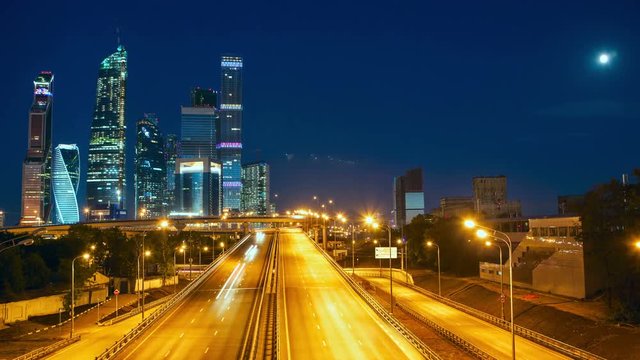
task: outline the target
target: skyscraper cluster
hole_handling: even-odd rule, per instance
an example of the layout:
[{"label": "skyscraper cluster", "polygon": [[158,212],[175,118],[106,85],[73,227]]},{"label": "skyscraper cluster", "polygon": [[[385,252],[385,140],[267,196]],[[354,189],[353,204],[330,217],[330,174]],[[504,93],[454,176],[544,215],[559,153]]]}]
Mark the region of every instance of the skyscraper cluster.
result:
[{"label": "skyscraper cluster", "polygon": [[[218,216],[224,213],[237,214],[268,215],[270,211],[269,198],[269,166],[263,162],[242,166],[242,81],[243,59],[236,56],[221,56],[221,91],[196,87],[191,90],[191,103],[180,108],[180,137],[174,134],[162,135],[156,113],[145,113],[136,123],[134,186],[134,209],[127,209],[127,186],[126,161],[127,52],[121,44],[117,49],[100,63],[97,80],[95,106],[91,123],[86,178],[87,185],[85,219],[95,221],[133,217],[138,218],[154,218],[168,216]],[[80,221],[80,208],[77,196],[81,176],[80,149],[74,144],[61,144],[52,149],[53,73],[41,72],[34,82],[34,98],[29,115],[29,142],[22,173],[22,225],[37,225],[49,223],[75,223]]]}]

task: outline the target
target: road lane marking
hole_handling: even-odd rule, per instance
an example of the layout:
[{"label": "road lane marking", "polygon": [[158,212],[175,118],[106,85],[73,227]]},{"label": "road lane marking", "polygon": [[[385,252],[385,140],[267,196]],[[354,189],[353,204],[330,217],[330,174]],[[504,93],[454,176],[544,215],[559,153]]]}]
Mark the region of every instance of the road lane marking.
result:
[{"label": "road lane marking", "polygon": [[221,320],[221,322],[223,322],[225,318],[226,317],[222,317]]},{"label": "road lane marking", "polygon": [[198,311],[200,312],[203,312],[204,308],[202,308]]},{"label": "road lane marking", "polygon": [[326,347],[327,345],[325,341],[326,340],[322,340],[323,347]]},{"label": "road lane marking", "polygon": [[168,357],[169,353],[170,355],[170,350],[166,352],[164,356],[165,358]]},{"label": "road lane marking", "polygon": [[218,334],[218,330],[217,329],[214,333],[214,337],[215,336]]},{"label": "road lane marking", "polygon": [[209,349],[209,347],[207,347],[204,352],[205,354],[208,353]]},{"label": "road lane marking", "polygon": [[225,282],[222,288],[216,297],[216,299],[218,299],[226,287],[229,282],[233,277],[240,265],[240,263],[238,263],[227,280]]},{"label": "road lane marking", "polygon": [[192,325],[194,323],[195,319],[194,317],[190,322]]},{"label": "road lane marking", "polygon": [[184,332],[182,332],[180,336],[180,338],[183,338],[184,334]]}]

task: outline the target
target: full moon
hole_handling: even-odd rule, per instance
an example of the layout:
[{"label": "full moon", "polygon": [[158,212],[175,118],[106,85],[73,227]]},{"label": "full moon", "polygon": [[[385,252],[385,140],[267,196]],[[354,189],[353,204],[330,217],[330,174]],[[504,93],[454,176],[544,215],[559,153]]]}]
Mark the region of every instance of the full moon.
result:
[{"label": "full moon", "polygon": [[609,63],[610,61],[610,55],[606,53],[603,53],[599,55],[598,59],[599,63],[604,65]]}]

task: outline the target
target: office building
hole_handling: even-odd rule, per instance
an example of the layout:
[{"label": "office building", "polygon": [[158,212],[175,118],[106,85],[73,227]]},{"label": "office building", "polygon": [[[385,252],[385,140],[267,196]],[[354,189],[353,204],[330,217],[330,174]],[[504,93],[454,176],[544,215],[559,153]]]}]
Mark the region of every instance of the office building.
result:
[{"label": "office building", "polygon": [[404,175],[394,178],[394,201],[395,223],[396,227],[401,227],[410,223],[412,219],[418,215],[424,215],[425,211],[423,183],[423,173],[421,168],[415,168],[407,171]]},{"label": "office building", "polygon": [[221,212],[221,178],[222,172],[221,165],[208,158],[179,158],[176,160],[175,185],[175,204],[174,209],[171,213],[171,216],[218,216]]},{"label": "office building", "polygon": [[0,227],[4,227],[5,221],[5,216],[4,211],[0,210]]},{"label": "office building", "polygon": [[126,130],[125,111],[127,72],[127,53],[123,46],[119,45],[114,53],[105,58],[101,63],[98,74],[95,107],[90,135],[87,183],[87,205],[90,211],[90,217],[99,220],[126,217],[125,199],[126,189],[125,162],[125,134]]},{"label": "office building", "polygon": [[168,216],[174,205],[175,181],[175,170],[176,160],[178,157],[180,145],[176,134],[168,134],[165,141],[164,150],[166,173],[165,199],[163,202],[163,215]]},{"label": "office building", "polygon": [[486,218],[501,218],[506,217],[513,218],[521,216],[521,207],[519,201],[509,201],[507,197],[507,180],[506,176],[487,176],[483,177],[475,177],[472,179],[473,191],[473,198],[475,210],[477,214]]},{"label": "office building", "polygon": [[199,87],[195,87],[191,93],[191,103],[192,107],[206,107],[217,108],[217,92],[212,89],[203,89]]},{"label": "office building", "polygon": [[472,197],[460,196],[456,196],[452,197],[444,197],[440,199],[440,210],[438,215],[444,218],[461,217],[469,216],[474,214],[474,202]]},{"label": "office building", "polygon": [[242,168],[241,163],[242,141],[242,79],[243,61],[241,57],[231,56],[222,56],[221,63],[220,117],[218,123],[218,141],[216,146],[218,153],[218,160],[222,165],[223,183],[222,187],[223,195],[223,210],[231,212],[240,212],[242,185],[241,176]]},{"label": "office building", "polygon": [[135,152],[135,215],[136,219],[145,218],[154,218],[163,217],[165,209],[163,205],[165,200],[166,178],[167,174],[164,150],[164,141],[158,127],[158,120],[155,114],[148,113],[136,123],[137,137]]},{"label": "office building", "polygon": [[21,216],[20,225],[37,225],[48,223],[51,212],[51,167],[52,145],[52,122],[53,88],[54,75],[47,71],[41,71],[34,81],[34,98],[29,112],[28,143],[27,153],[22,168]]},{"label": "office building", "polygon": [[241,211],[246,214],[259,215],[265,216],[271,212],[269,201],[270,195],[270,184],[269,165],[264,162],[256,162],[258,163],[247,164],[242,166],[242,202]]},{"label": "office building", "polygon": [[80,215],[77,197],[80,175],[80,159],[78,147],[74,144],[60,144],[54,148],[52,164],[52,189],[54,202],[53,205],[54,209],[52,217],[54,223],[61,224],[72,224],[80,221]]},{"label": "office building", "polygon": [[215,160],[217,158],[216,145],[217,111],[215,104],[216,95],[213,90],[205,90],[197,88],[192,91],[191,97],[192,102],[191,106],[181,106],[181,139],[180,158],[203,158],[207,157]]}]

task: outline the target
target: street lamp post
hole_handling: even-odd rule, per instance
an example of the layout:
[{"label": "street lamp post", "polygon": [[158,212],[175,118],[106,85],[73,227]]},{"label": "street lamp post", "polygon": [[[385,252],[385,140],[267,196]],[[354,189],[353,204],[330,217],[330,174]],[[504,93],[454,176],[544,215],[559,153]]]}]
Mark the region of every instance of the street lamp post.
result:
[{"label": "street lamp post", "polygon": [[82,258],[87,261],[91,256],[87,253],[84,254],[76,257],[72,259],[71,276],[71,323],[70,338],[73,338],[74,333],[75,301],[75,260]]},{"label": "street lamp post", "polygon": [[427,244],[430,247],[435,246],[437,250],[437,260],[438,280],[438,295],[441,296],[441,275],[440,256],[440,249],[438,245],[431,241],[428,241]]},{"label": "street lamp post", "polygon": [[392,266],[391,247],[392,243],[391,234],[391,228],[386,224],[379,224],[375,222],[372,217],[367,217],[366,222],[373,225],[374,228],[383,227],[388,231],[388,243],[389,251],[388,249],[389,261],[389,281],[390,303],[390,313],[393,314],[394,307],[393,294],[393,279]]},{"label": "street lamp post", "polygon": [[[509,254],[509,272],[510,294],[510,314],[511,324],[512,348],[512,359],[516,359],[516,350],[514,326],[513,292],[513,261],[512,242],[510,238],[506,233],[487,227],[476,224],[473,220],[467,220],[463,223],[469,229],[478,228],[475,235],[482,239],[489,237],[503,242],[507,245]],[[496,233],[504,237],[504,238],[496,236]]]},{"label": "street lamp post", "polygon": [[489,247],[493,245],[494,246],[498,247],[499,251],[500,271],[500,293],[501,313],[501,317],[504,321],[504,303],[503,296],[504,298],[503,289],[503,262],[502,249],[500,245],[499,244],[495,244],[490,241],[485,241],[485,245]]},{"label": "street lamp post", "polygon": [[27,238],[16,242],[16,240],[20,238],[20,237],[17,238],[8,240],[0,243],[0,245],[7,244],[5,243],[9,243],[11,244],[6,247],[0,249],[0,253],[11,248],[18,246],[29,246],[33,244],[34,240],[31,238]]}]

